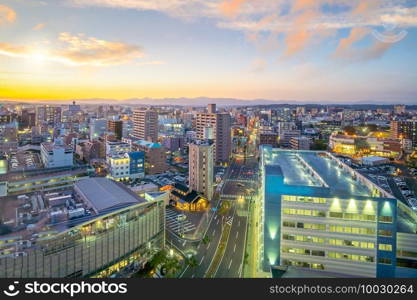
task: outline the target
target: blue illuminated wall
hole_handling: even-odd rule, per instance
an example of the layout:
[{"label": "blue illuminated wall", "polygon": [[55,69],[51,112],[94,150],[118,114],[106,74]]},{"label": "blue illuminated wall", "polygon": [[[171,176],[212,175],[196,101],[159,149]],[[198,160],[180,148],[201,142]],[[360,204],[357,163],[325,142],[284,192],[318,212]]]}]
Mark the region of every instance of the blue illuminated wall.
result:
[{"label": "blue illuminated wall", "polygon": [[264,271],[270,272],[270,265],[278,265],[280,261],[280,242],[281,230],[280,226],[281,222],[281,192],[284,186],[284,180],[280,166],[265,166],[264,175],[264,252],[263,267]]},{"label": "blue illuminated wall", "polygon": [[[396,239],[397,233],[397,199],[380,199],[378,202],[378,212],[377,235],[377,277],[384,278],[391,278],[395,277],[396,261],[397,243]],[[392,245],[392,251],[388,251],[380,250],[380,244],[388,244]],[[392,223],[382,221],[384,217],[392,217]],[[391,232],[391,236],[384,236],[381,232]]]}]

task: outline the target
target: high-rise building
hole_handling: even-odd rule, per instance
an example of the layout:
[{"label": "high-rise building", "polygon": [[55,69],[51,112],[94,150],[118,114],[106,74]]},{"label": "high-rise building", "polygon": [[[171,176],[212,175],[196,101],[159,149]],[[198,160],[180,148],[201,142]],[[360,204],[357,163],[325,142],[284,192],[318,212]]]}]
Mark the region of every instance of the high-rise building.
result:
[{"label": "high-rise building", "polygon": [[412,145],[412,147],[417,147],[417,120],[407,120],[403,121],[392,121],[391,124],[391,134],[393,138],[400,139],[407,139],[411,141]]},{"label": "high-rise building", "polygon": [[156,111],[148,109],[149,110],[139,109],[135,109],[133,113],[133,121],[134,125],[133,132],[133,137],[150,142],[157,142],[158,138],[158,114]]},{"label": "high-rise building", "polygon": [[90,122],[90,140],[95,140],[104,135],[107,130],[107,120],[105,119],[92,119]]},{"label": "high-rise building", "polygon": [[406,109],[405,105],[395,105],[394,108],[394,114],[398,115],[405,114],[406,110]]},{"label": "high-rise building", "polygon": [[108,120],[107,124],[107,128],[110,132],[114,133],[117,140],[121,140],[123,135],[123,121],[121,120]]},{"label": "high-rise building", "polygon": [[36,125],[36,113],[32,112],[30,112],[26,109],[23,109],[21,113],[21,116],[19,126],[21,128],[30,128]]},{"label": "high-rise building", "polygon": [[214,146],[211,142],[201,141],[197,141],[189,145],[189,186],[191,190],[194,190],[204,195],[209,200],[211,200],[213,193],[213,180],[214,150]]},{"label": "high-rise building", "polygon": [[36,109],[36,125],[42,125],[40,124],[46,123],[50,125],[54,125],[60,123],[62,115],[62,111],[61,107],[49,106],[50,105],[45,105],[43,106],[38,106]]},{"label": "high-rise building", "polygon": [[211,105],[208,110],[208,113],[198,113],[196,121],[197,137],[199,139],[204,139],[211,135],[213,136],[214,148],[215,161],[218,163],[225,163],[229,162],[230,157],[231,153],[231,118],[229,113],[221,113],[209,112],[215,110],[215,106]]},{"label": "high-rise building", "polygon": [[326,152],[299,151],[276,149],[264,145],[261,149],[261,162],[262,176],[260,229],[260,266],[264,271],[270,270],[272,266],[289,266],[299,272],[330,274],[341,277],[351,276],[358,277],[417,277],[417,254],[414,248],[417,242],[417,216],[415,210],[409,204],[397,199],[393,195],[353,169],[331,154]]}]

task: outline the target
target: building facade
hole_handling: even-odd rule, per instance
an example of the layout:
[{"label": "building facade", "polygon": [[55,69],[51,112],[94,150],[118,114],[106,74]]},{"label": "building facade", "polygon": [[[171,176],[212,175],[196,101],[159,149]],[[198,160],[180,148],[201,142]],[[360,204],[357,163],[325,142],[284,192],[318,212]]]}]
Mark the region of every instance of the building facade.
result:
[{"label": "building facade", "polygon": [[[0,256],[0,278],[80,278],[93,277],[98,278],[107,277],[129,265],[138,264],[143,264],[149,259],[151,251],[163,248],[165,239],[164,226],[164,205],[163,201],[134,200],[135,196],[128,194],[133,200],[125,204],[114,198],[107,191],[119,193],[128,193],[110,182],[101,188],[97,195],[106,206],[101,206],[97,208],[98,213],[86,221],[79,223],[75,226],[70,226],[65,223],[61,223],[60,227],[54,227],[49,230],[39,231],[36,235],[36,243],[25,243],[29,246],[23,251],[24,255],[9,254]],[[28,237],[23,231],[20,235],[7,237],[0,242],[0,248],[13,245],[19,242],[27,241]],[[90,196],[81,185],[75,192],[75,196],[83,201],[90,201]],[[94,189],[95,185],[89,182],[89,188]]]},{"label": "building facade", "polygon": [[215,161],[218,163],[228,163],[230,159],[231,151],[231,118],[229,113],[216,113],[215,106],[214,104],[210,104],[208,109],[209,113],[198,113],[196,121],[197,137],[199,139],[208,139],[211,131],[213,136]]},{"label": "building facade", "polygon": [[106,133],[107,129],[107,120],[103,119],[92,119],[89,125],[89,129],[90,129],[89,133],[90,137],[90,140],[95,140],[101,137]]},{"label": "building facade", "polygon": [[134,126],[133,131],[133,135],[135,138],[151,142],[158,142],[158,112],[151,110],[137,109],[133,111],[133,120]]},{"label": "building facade", "polygon": [[198,141],[189,145],[189,183],[190,189],[194,190],[204,195],[209,200],[211,200],[213,195],[214,175],[213,171],[214,161],[214,146],[212,143],[200,141]]},{"label": "building facade", "polygon": [[145,153],[145,174],[150,175],[159,174],[163,173],[167,171],[169,166],[166,161],[167,157],[166,156],[166,150],[161,144],[157,143],[153,143],[141,140],[136,141],[132,142],[132,149],[135,151],[140,151]]},{"label": "building facade", "polygon": [[62,115],[62,111],[61,107],[58,107],[46,105],[44,106],[38,106],[36,109],[36,125],[40,125],[46,123],[50,125],[52,125],[57,124],[61,122]]},{"label": "building facade", "polygon": [[[402,262],[402,253],[411,250],[411,244],[417,242],[417,216],[413,210],[327,152],[297,151],[286,151],[263,146],[261,159],[262,179],[262,208],[260,241],[261,247],[260,267],[267,272],[271,266],[291,266],[300,270],[308,270],[334,277],[417,277],[417,257]],[[409,256],[417,254],[414,250]]]},{"label": "building facade", "polygon": [[392,121],[391,124],[391,133],[393,138],[398,139],[407,139],[411,141],[413,148],[417,147],[417,120],[407,120],[405,121]]},{"label": "building facade", "polygon": [[121,120],[108,120],[107,123],[107,130],[113,133],[114,133],[116,139],[120,141],[122,139],[123,133],[123,121]]},{"label": "building facade", "polygon": [[47,142],[41,144],[41,158],[43,163],[46,168],[51,168],[60,167],[73,166],[73,158],[74,152],[73,147],[56,143],[51,143]]}]

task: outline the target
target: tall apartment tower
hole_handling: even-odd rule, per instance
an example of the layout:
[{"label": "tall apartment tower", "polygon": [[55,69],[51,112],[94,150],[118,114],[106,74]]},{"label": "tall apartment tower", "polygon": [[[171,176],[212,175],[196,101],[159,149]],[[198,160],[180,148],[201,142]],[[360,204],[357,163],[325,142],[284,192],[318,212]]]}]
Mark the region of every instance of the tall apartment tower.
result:
[{"label": "tall apartment tower", "polygon": [[208,107],[208,113],[198,113],[196,121],[197,138],[202,140],[208,137],[208,133],[213,136],[214,148],[214,156],[217,163],[228,163],[231,153],[231,118],[229,113],[216,113],[216,108],[215,104],[210,104]]},{"label": "tall apartment tower", "polygon": [[61,122],[62,112],[61,107],[57,107],[46,105],[44,106],[38,106],[36,109],[36,125],[40,125],[45,122],[51,125],[53,125]]},{"label": "tall apartment tower", "polygon": [[189,145],[189,183],[190,189],[197,191],[205,196],[209,200],[211,200],[213,195],[213,176],[214,154],[214,146],[212,142],[206,141],[197,141]]},{"label": "tall apartment tower", "polygon": [[411,141],[412,145],[412,147],[417,147],[417,120],[407,120],[399,121],[393,120],[395,121],[391,121],[391,132],[392,138],[399,139],[407,139]]},{"label": "tall apartment tower", "polygon": [[144,140],[150,142],[157,142],[158,136],[158,113],[152,110],[136,109],[133,113],[133,124],[134,122],[133,136],[139,139]]},{"label": "tall apartment tower", "polygon": [[120,141],[122,139],[123,133],[123,121],[121,120],[108,120],[107,125],[108,131],[109,131],[115,134],[116,139]]}]

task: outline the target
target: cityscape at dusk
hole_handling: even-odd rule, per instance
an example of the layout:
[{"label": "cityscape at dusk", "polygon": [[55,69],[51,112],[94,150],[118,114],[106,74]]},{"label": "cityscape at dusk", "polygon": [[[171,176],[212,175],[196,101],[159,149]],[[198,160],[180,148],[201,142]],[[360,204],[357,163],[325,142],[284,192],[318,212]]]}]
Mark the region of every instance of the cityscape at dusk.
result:
[{"label": "cityscape at dusk", "polygon": [[317,103],[365,102],[370,101],[390,104],[399,103],[414,104],[417,93],[415,68],[417,68],[415,47],[417,42],[417,8],[414,0],[371,0],[367,1],[351,0],[332,1],[328,0],[184,0],[180,1],[148,0],[2,0],[0,6],[0,98],[17,100],[108,99],[206,97],[216,98],[263,99],[282,101],[310,101]]},{"label": "cityscape at dusk", "polygon": [[[118,291],[101,293],[126,294],[122,280],[131,280],[130,289],[142,287],[132,282],[151,277],[161,283],[160,290],[170,290],[163,279],[207,278],[260,278],[280,283],[283,278],[336,279],[417,279],[417,2],[413,0],[11,0],[0,0],[0,279],[15,280],[2,291],[8,296],[20,294],[18,279],[67,279],[72,282],[114,284]],[[348,285],[348,281],[339,283],[339,290],[327,288],[326,294],[380,294],[384,285]],[[414,294],[412,281],[402,285],[399,294]],[[292,294],[286,290],[270,287],[269,294]]]}]

